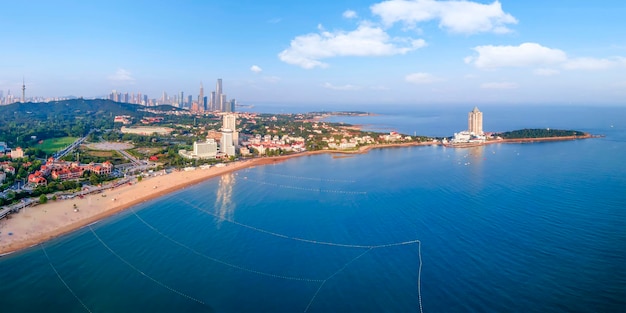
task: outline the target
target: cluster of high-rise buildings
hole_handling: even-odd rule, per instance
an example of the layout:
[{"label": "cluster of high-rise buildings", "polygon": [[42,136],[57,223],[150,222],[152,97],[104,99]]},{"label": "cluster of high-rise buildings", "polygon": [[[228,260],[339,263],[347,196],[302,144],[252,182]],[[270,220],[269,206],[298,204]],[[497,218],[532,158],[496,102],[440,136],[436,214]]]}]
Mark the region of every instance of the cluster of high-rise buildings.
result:
[{"label": "cluster of high-rise buildings", "polygon": [[221,130],[221,137],[219,143],[219,147],[215,139],[209,138],[203,142],[193,142],[193,151],[179,150],[179,154],[185,158],[194,159],[212,159],[220,157],[231,157],[236,155],[236,148],[239,144],[239,135],[236,128],[236,114],[223,114],[223,124]]},{"label": "cluster of high-rise buildings", "polygon": [[10,89],[7,91],[7,95],[5,99],[3,92],[4,91],[0,90],[0,105],[9,104],[17,102],[22,102],[23,104],[26,100],[25,93],[26,88],[25,86],[25,82],[23,79],[22,89],[22,93],[21,98],[18,96],[12,95]]},{"label": "cluster of high-rise buildings", "polygon": [[236,100],[234,99],[229,100],[223,92],[222,85],[222,79],[217,79],[216,88],[206,96],[202,82],[200,84],[199,94],[195,100],[192,95],[185,96],[182,91],[175,95],[170,96],[164,91],[160,99],[151,98],[140,93],[135,94],[123,93],[114,90],[108,95],[108,99],[113,101],[127,103],[137,104],[147,106],[154,106],[164,104],[172,105],[177,107],[191,110],[191,111],[200,113],[205,112],[235,112]]}]

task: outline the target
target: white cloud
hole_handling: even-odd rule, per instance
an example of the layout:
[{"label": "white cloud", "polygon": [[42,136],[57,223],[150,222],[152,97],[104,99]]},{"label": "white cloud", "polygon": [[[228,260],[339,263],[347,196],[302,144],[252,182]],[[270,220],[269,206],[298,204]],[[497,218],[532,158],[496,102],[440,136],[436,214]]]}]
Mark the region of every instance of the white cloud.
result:
[{"label": "white cloud", "polygon": [[250,68],[250,72],[251,71],[258,74],[258,73],[262,72],[262,68],[260,68],[260,67],[256,65],[252,65]]},{"label": "white cloud", "polygon": [[495,1],[490,4],[484,4],[468,1],[404,0],[389,0],[372,5],[370,8],[373,14],[380,16],[384,24],[390,26],[397,22],[401,22],[406,26],[410,28],[414,27],[417,23],[435,20],[439,20],[439,27],[454,33],[472,34],[484,32],[503,33],[507,33],[511,31],[506,25],[509,24],[516,24],[517,20],[511,15],[503,11],[499,1]]},{"label": "white cloud", "polygon": [[282,20],[282,18],[273,18],[269,20],[268,19],[268,23],[272,24],[276,24],[281,22]]},{"label": "white cloud", "polygon": [[351,19],[358,17],[357,13],[355,11],[351,10],[346,10],[342,15],[344,18]]},{"label": "white cloud", "polygon": [[609,59],[585,58],[576,58],[568,60],[562,67],[568,70],[599,70],[608,69],[621,66],[626,66],[626,58],[622,57],[617,57]]},{"label": "white cloud", "polygon": [[405,77],[405,81],[415,84],[427,84],[436,82],[443,81],[443,79],[436,77],[431,74],[427,73],[414,73],[410,74]]},{"label": "white cloud", "polygon": [[346,85],[340,86],[336,86],[327,82],[322,86],[325,88],[333,90],[346,91],[360,90],[363,89],[361,86],[357,86],[348,84]]},{"label": "white cloud", "polygon": [[550,65],[564,62],[568,59],[566,53],[558,49],[553,49],[542,46],[536,43],[524,43],[518,46],[494,46],[490,45],[484,46],[478,46],[473,49],[479,54],[476,56],[470,56],[465,58],[465,63],[472,64],[478,68],[489,69],[504,67],[515,67],[538,66]]},{"label": "white cloud", "polygon": [[554,69],[546,68],[538,68],[533,71],[534,74],[540,76],[552,76],[557,75],[561,72],[559,71]]},{"label": "white cloud", "polygon": [[484,89],[516,89],[520,86],[518,84],[510,82],[491,82],[487,83],[483,83],[480,87]]},{"label": "white cloud", "polygon": [[123,69],[119,68],[115,73],[115,74],[108,76],[108,80],[115,83],[131,83],[131,84],[135,82],[135,78],[133,78],[130,71]]},{"label": "white cloud", "polygon": [[320,30],[320,33],[314,33],[298,36],[291,41],[290,47],[279,53],[279,58],[284,62],[300,66],[306,69],[311,69],[317,67],[326,67],[329,65],[319,60],[340,56],[385,56],[403,54],[425,46],[426,44],[424,40],[404,37],[405,38],[391,38],[382,28],[362,24],[356,30],[347,32],[343,31],[331,32]]},{"label": "white cloud", "polygon": [[524,43],[517,46],[495,46],[491,45],[474,47],[473,50],[477,52],[477,55],[469,56],[464,59],[465,63],[471,64],[480,69],[493,69],[505,67],[538,67],[533,72],[535,75],[546,76],[556,75],[560,73],[557,69],[541,67],[543,66],[557,66],[567,70],[604,70],[622,67],[626,67],[626,57],[598,58],[585,57],[577,58],[569,58],[565,52],[561,50],[545,47],[535,43]]}]

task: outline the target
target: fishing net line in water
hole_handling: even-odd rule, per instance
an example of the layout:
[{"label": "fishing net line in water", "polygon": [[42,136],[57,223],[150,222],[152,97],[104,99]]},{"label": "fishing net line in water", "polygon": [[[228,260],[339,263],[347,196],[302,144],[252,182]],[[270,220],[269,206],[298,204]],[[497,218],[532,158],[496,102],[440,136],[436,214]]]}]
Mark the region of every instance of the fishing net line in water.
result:
[{"label": "fishing net line in water", "polygon": [[354,249],[364,249],[365,251],[350,260],[337,270],[327,277],[319,278],[288,276],[275,273],[270,273],[252,269],[226,262],[203,254],[179,242],[164,234],[155,227],[148,223],[133,211],[136,217],[142,221],[147,226],[167,239],[187,249],[208,259],[230,267],[243,270],[252,273],[264,276],[285,279],[319,283],[319,285],[306,307],[305,312],[309,310],[316,299],[320,291],[328,281],[346,269],[351,264],[372,250],[400,246],[417,245],[419,262],[417,284],[417,293],[419,308],[419,313],[423,312],[421,292],[421,274],[422,268],[421,241],[417,240],[412,240],[371,245],[361,244],[354,244],[317,240],[287,235],[236,221],[232,218],[217,214],[207,210],[201,206],[185,200],[181,200],[182,203],[203,213],[211,216],[219,221],[227,222],[240,227],[262,234],[284,239],[315,245],[329,246]]},{"label": "fishing net line in water", "polygon": [[[352,258],[326,277],[311,277],[287,275],[259,270],[210,256],[166,234],[143,218],[132,208],[130,210],[139,221],[158,235],[198,256],[215,263],[237,270],[265,277],[308,283],[319,284],[306,305],[304,312],[308,312],[317,299],[320,292],[328,282],[349,267],[353,263],[373,250],[400,246],[417,245],[419,264],[417,272],[417,288],[418,312],[423,313],[421,290],[421,273],[422,267],[421,244],[420,240],[412,240],[379,244],[355,244],[317,240],[288,235],[236,221],[232,217],[214,213],[205,209],[200,205],[184,200],[180,200],[187,206],[211,216],[220,222],[224,222],[262,234],[275,237],[313,245],[329,246],[350,249],[360,249],[365,250]],[[197,296],[192,296],[175,289],[141,270],[138,266],[131,263],[112,248],[98,235],[90,225],[89,229],[97,241],[124,264],[147,279],[177,295],[205,306],[208,306]],[[365,195],[366,192],[311,188],[269,183],[246,178],[250,182],[275,187],[293,189],[312,192],[322,192],[357,195]],[[323,184],[334,183],[354,183],[350,180],[324,179],[317,179],[298,176],[268,173],[285,179],[318,181]],[[87,311],[91,313],[89,309],[63,279],[54,266],[42,244],[42,249],[57,276],[70,292]]]}]

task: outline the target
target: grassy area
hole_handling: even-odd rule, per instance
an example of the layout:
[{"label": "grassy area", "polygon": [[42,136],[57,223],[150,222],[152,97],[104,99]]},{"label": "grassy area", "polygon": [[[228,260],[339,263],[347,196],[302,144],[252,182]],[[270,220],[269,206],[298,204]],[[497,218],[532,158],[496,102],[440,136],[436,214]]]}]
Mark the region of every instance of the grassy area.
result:
[{"label": "grassy area", "polygon": [[[110,161],[113,165],[117,165],[130,162],[116,151],[111,151],[93,150],[87,149],[83,146],[81,146],[80,151],[80,163],[88,163],[92,162],[97,163],[102,163],[106,161]],[[76,154],[74,153],[61,158],[66,161],[76,161]]]},{"label": "grassy area", "polygon": [[161,147],[156,148],[154,147],[139,147],[141,148],[137,148],[130,150],[126,150],[134,156],[140,158],[144,158],[157,154],[161,153],[164,149]]},{"label": "grassy area", "polygon": [[78,139],[78,137],[63,137],[59,138],[55,138],[42,140],[44,141],[35,147],[44,151],[48,154],[54,153],[66,147]]}]

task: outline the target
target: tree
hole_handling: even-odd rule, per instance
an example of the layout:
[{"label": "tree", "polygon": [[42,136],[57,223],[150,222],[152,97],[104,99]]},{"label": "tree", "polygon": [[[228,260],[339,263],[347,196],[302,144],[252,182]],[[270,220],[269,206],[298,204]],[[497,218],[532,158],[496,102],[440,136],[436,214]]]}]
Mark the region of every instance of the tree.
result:
[{"label": "tree", "polygon": [[40,194],[39,201],[41,204],[45,204],[48,200],[47,196],[44,194],[42,194],[41,196]]},{"label": "tree", "polygon": [[89,180],[92,185],[98,185],[96,184],[100,183],[100,179],[97,174],[93,173],[91,173],[90,177],[89,175]]},{"label": "tree", "polygon": [[141,182],[143,178],[144,177],[140,175],[140,176],[137,177],[137,181],[140,182]]}]

